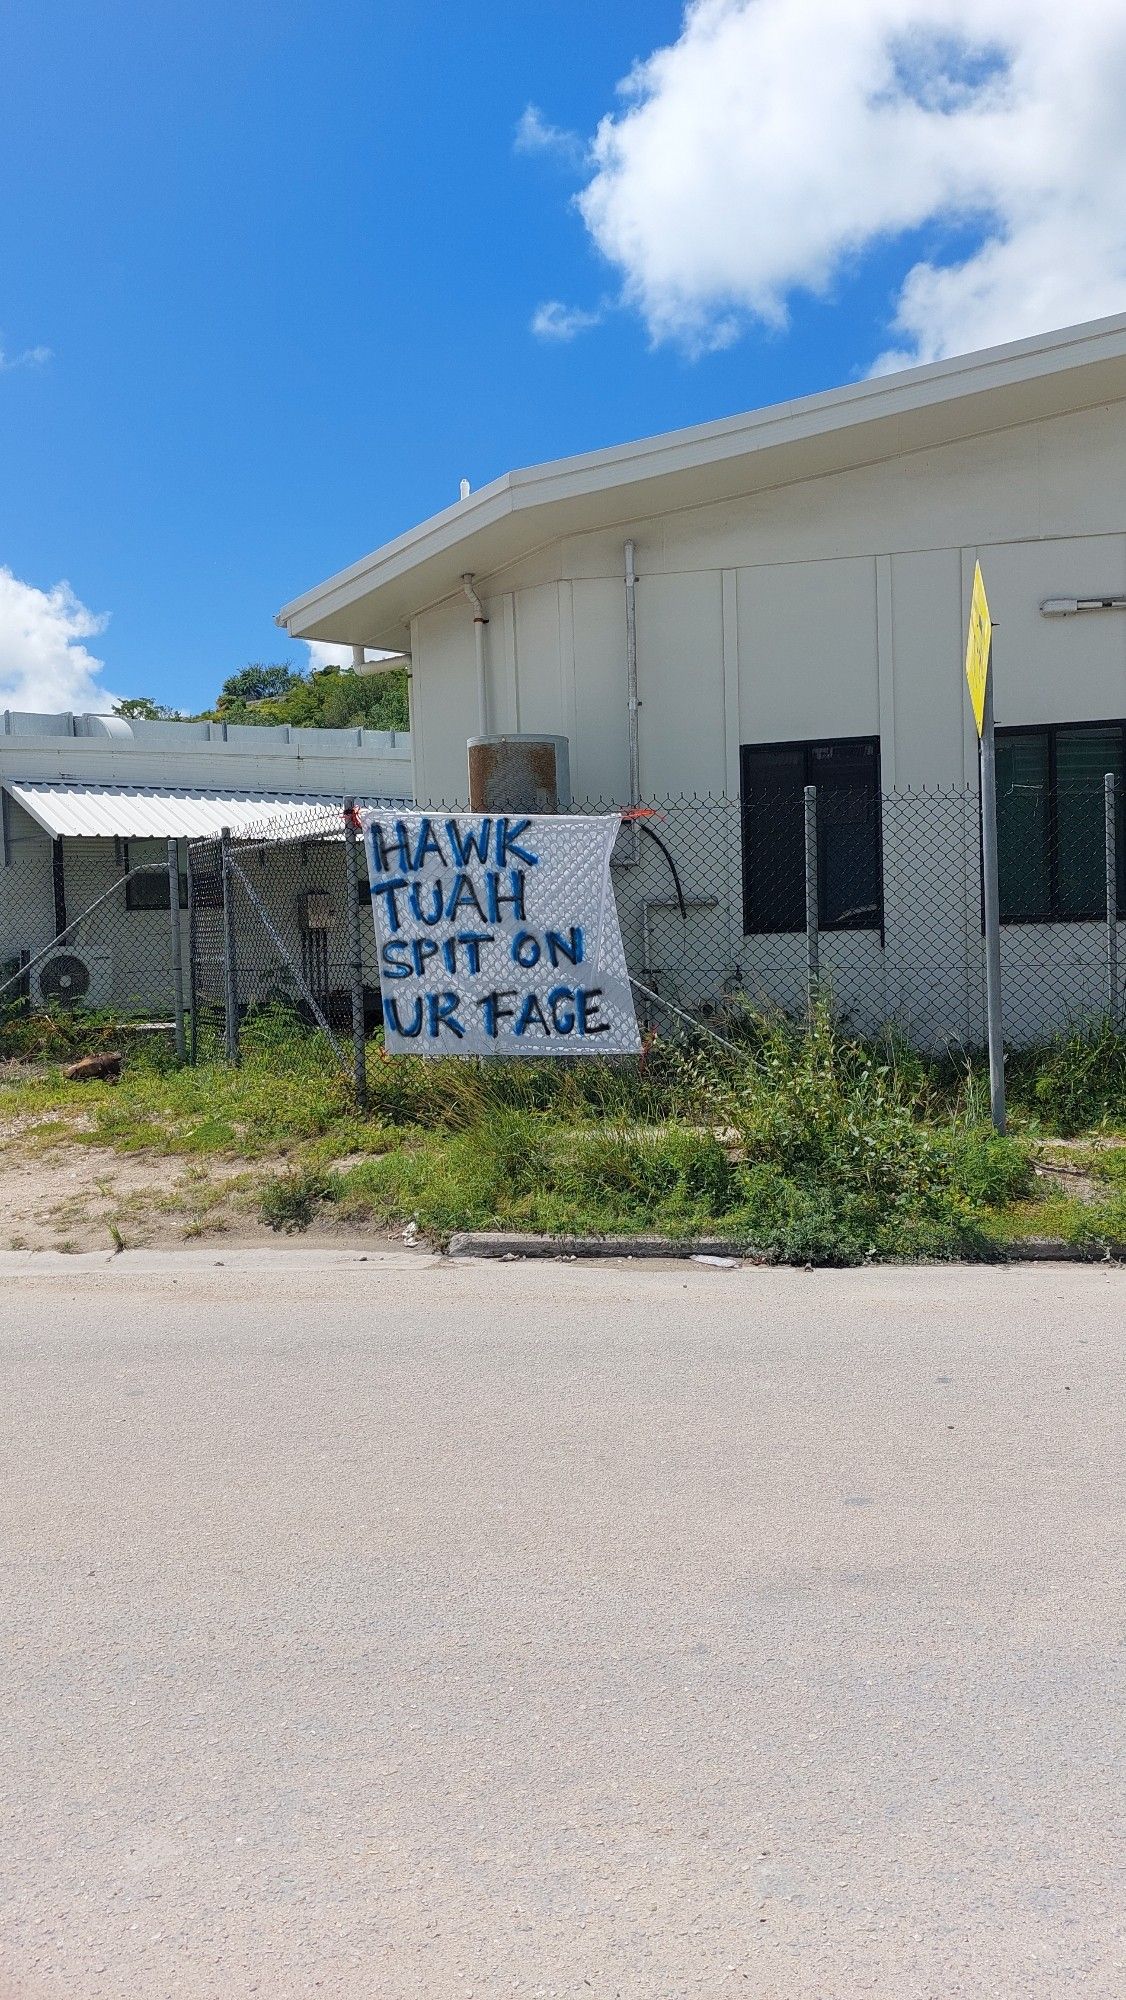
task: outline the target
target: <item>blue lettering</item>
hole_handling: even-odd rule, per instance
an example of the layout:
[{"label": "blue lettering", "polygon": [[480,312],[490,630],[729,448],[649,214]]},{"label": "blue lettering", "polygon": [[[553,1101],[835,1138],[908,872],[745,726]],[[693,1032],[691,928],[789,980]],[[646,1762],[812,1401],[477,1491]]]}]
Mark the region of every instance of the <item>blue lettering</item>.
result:
[{"label": "blue lettering", "polygon": [[457,875],[445,912],[447,920],[452,921],[463,906],[471,905],[482,920],[486,919],[486,913],[482,905],[472,878],[463,872]]},{"label": "blue lettering", "polygon": [[525,878],[522,871],[509,871],[509,880],[512,893],[506,897],[500,893],[500,874],[490,871],[485,878],[487,900],[487,920],[497,924],[502,921],[501,910],[502,905],[510,905],[514,915],[520,922],[526,922],[525,898],[524,894]]},{"label": "blue lettering", "polygon": [[538,939],[531,932],[521,931],[513,939],[511,949],[512,961],[523,969],[530,969],[538,963],[541,955],[541,949]]},{"label": "blue lettering", "polygon": [[408,886],[405,877],[398,877],[386,883],[372,883],[371,890],[373,905],[377,896],[385,898],[385,914],[388,927],[393,931],[400,930],[400,922],[396,892]]},{"label": "blue lettering", "polygon": [[486,995],[477,1003],[482,1013],[486,1030],[492,1039],[497,1039],[501,1021],[514,1018],[515,1008],[503,1004],[509,1000],[515,1000],[518,995],[514,991],[494,991]]},{"label": "blue lettering", "polygon": [[426,938],[412,940],[410,946],[415,974],[419,977],[423,976],[426,964],[429,959],[437,955],[439,947],[436,941]]},{"label": "blue lettering", "polygon": [[442,1026],[447,1026],[457,1039],[463,1039],[465,1031],[455,1012],[459,1003],[459,995],[451,990],[440,994],[431,993],[426,996],[428,1016],[428,1033],[431,1038],[437,1038]]},{"label": "blue lettering", "polygon": [[415,872],[422,870],[428,855],[435,854],[444,868],[446,864],[446,858],[429,816],[424,816],[420,824],[418,841],[412,865]]},{"label": "blue lettering", "polygon": [[575,1029],[574,991],[569,987],[561,985],[552,989],[547,996],[555,1032],[562,1035],[570,1035]]},{"label": "blue lettering", "polygon": [[470,974],[475,975],[480,972],[480,948],[493,942],[493,935],[485,933],[458,933],[456,943],[465,946],[468,957]]},{"label": "blue lettering", "polygon": [[394,955],[407,952],[409,948],[406,940],[390,940],[383,946],[381,957],[384,977],[390,980],[396,980],[409,977],[411,973],[411,966],[407,959]]},{"label": "blue lettering", "polygon": [[534,1022],[546,1034],[550,1034],[549,1025],[537,996],[534,992],[526,995],[520,1008],[513,1032],[518,1036],[523,1036],[529,1026]]},{"label": "blue lettering", "polygon": [[498,868],[505,868],[510,854],[529,866],[538,865],[539,857],[518,845],[518,837],[527,831],[531,824],[531,819],[517,820],[513,826],[505,817],[497,821],[495,848],[495,857]]},{"label": "blue lettering", "polygon": [[452,818],[446,821],[445,828],[455,863],[460,868],[464,868],[475,858],[483,864],[487,861],[492,823],[490,818],[482,819],[476,832],[471,829],[463,836],[457,820]]},{"label": "blue lettering", "polygon": [[599,1001],[603,998],[602,989],[580,989],[576,993],[576,1002],[579,1034],[583,1036],[593,1036],[610,1032],[611,1022],[597,1019],[599,1012]]},{"label": "blue lettering", "polygon": [[416,1038],[420,1034],[423,1021],[423,1002],[421,996],[416,996],[413,1003],[413,1012],[411,1025],[407,1027],[400,1021],[398,1003],[393,997],[387,997],[385,1004],[386,1012],[394,1032],[408,1039]]},{"label": "blue lettering", "polygon": [[373,822],[370,829],[377,870],[385,874],[392,864],[389,858],[390,848],[394,847],[397,857],[396,866],[405,872],[411,868],[411,858],[408,831],[402,819],[395,822],[394,833],[389,843],[381,822]]},{"label": "blue lettering", "polygon": [[409,902],[411,911],[416,920],[431,926],[441,921],[443,914],[443,890],[441,880],[431,884],[432,903],[430,914],[426,914],[421,907],[420,892],[423,885],[418,882],[411,884]]},{"label": "blue lettering", "polygon": [[585,954],[584,932],[580,926],[572,926],[570,932],[570,943],[567,942],[559,932],[549,930],[546,934],[546,943],[552,966],[557,968],[562,958],[575,965],[583,961]]}]

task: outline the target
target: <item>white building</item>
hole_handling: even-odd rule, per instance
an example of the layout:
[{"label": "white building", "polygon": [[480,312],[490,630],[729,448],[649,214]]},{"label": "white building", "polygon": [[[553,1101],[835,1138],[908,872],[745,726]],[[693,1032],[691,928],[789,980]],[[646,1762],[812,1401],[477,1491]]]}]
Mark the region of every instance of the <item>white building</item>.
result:
[{"label": "white building", "polygon": [[[652,846],[637,879],[618,876],[634,958],[694,999],[740,984],[788,1004],[800,995],[806,942],[798,934],[802,787],[819,786],[823,967],[866,1017],[898,1013],[922,1033],[979,1033],[980,935],[975,816],[963,794],[976,784],[976,742],[962,674],[970,581],[980,559],[994,617],[1010,1027],[1022,1034],[1100,1000],[1105,947],[1095,883],[1078,883],[1068,852],[1092,836],[1103,772],[1122,776],[1126,681],[1126,315],[649,440],[513,473],[486,486],[286,606],[278,618],[290,634],[410,653],[413,786],[418,801],[465,799],[467,738],[507,732],[566,736],[573,797],[620,805],[700,794],[738,801],[735,832],[705,841],[701,819],[673,813],[662,836],[677,862],[686,915]],[[631,731],[627,545],[636,568],[636,732]],[[887,796],[923,786],[959,795],[912,815]],[[1074,616],[1043,611],[1048,600],[1076,600]],[[476,624],[466,576],[489,622]]]},{"label": "white building", "polygon": [[[67,932],[67,977],[78,960],[82,999],[89,1005],[168,1010],[171,884],[166,860],[169,837],[178,840],[184,961],[187,966],[186,868],[188,840],[229,827],[236,832],[268,823],[275,832],[309,823],[311,808],[336,808],[349,794],[360,800],[405,799],[411,790],[409,737],[358,729],[324,730],[198,722],[151,722],[94,715],[9,713],[0,714],[0,798],[3,866],[0,870],[0,981],[33,960],[61,933]],[[292,862],[285,873],[265,866],[260,885],[280,930],[296,943],[298,882]],[[38,1001],[55,997],[49,959],[31,967],[25,997]],[[120,880],[122,887],[87,918],[83,914]],[[158,864],[152,873],[130,874],[148,862]]]}]

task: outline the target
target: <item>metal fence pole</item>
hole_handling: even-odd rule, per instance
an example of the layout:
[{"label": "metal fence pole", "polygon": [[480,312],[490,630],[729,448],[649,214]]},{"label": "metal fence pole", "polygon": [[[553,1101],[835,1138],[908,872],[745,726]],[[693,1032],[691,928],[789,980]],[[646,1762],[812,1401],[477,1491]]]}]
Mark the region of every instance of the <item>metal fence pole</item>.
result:
[{"label": "metal fence pole", "polygon": [[344,802],[347,920],[350,969],[354,1082],[357,1110],[366,1110],[367,1091],[363,965],[355,800],[347,797]]},{"label": "metal fence pole", "polygon": [[167,844],[171,937],[171,962],[175,1031],[175,1052],[178,1066],[183,1066],[186,1058],[184,991],[179,891],[178,840],[170,835]]},{"label": "metal fence pole", "polygon": [[234,918],[234,883],[230,828],[221,829],[221,861],[223,918],[226,1055],[231,1065],[238,1065],[240,1059],[237,990],[237,967]]},{"label": "metal fence pole", "polygon": [[807,1002],[811,1018],[817,1006],[820,979],[819,964],[818,840],[817,835],[817,792],[815,786],[805,786],[804,793],[805,927],[806,931],[807,979]]},{"label": "metal fence pole", "polygon": [[1105,854],[1106,888],[1106,945],[1108,1014],[1112,1023],[1116,1024],[1118,1019],[1117,878],[1116,817],[1116,780],[1114,772],[1104,775]]},{"label": "metal fence pole", "polygon": [[982,860],[987,1027],[992,1121],[999,1134],[1006,1130],[1006,1106],[1001,988],[998,849],[992,661],[985,684],[983,723],[980,745]]},{"label": "metal fence pole", "polygon": [[188,962],[190,1029],[189,1064],[194,1067],[198,1059],[198,964],[197,913],[195,895],[193,855],[193,843],[188,841],[186,853],[188,937]]}]

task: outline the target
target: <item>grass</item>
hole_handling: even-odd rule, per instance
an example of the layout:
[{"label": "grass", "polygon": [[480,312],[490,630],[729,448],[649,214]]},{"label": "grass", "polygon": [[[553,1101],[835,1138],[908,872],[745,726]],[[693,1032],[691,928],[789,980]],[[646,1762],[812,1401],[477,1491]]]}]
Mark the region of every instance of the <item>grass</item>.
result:
[{"label": "grass", "polygon": [[[261,1216],[278,1231],[302,1231],[318,1217],[346,1225],[399,1226],[410,1220],[439,1240],[458,1229],[487,1227],[568,1233],[710,1235],[768,1257],[804,1263],[997,1256],[1020,1234],[1056,1235],[1090,1247],[1126,1240],[1126,1150],[1100,1145],[1067,1154],[1096,1189],[1093,1198],[1075,1201],[1037,1182],[1033,1163],[1048,1134],[1107,1133],[1126,1124],[1126,1040],[1103,1024],[1010,1062],[1014,1136],[1000,1139],[987,1124],[987,1080],[973,1060],[926,1061],[890,1036],[873,1043],[851,1039],[823,1013],[809,1031],[779,1018],[749,1016],[734,1029],[737,1048],[658,1041],[640,1063],[482,1063],[383,1057],[376,1043],[369,1050],[370,1105],[361,1118],[327,1044],[265,1014],[247,1023],[239,1070],[213,1059],[179,1072],[156,1036],[131,1047],[121,1083],[69,1084],[58,1066],[80,1044],[79,1024],[71,1019],[65,1052],[43,1028],[37,1048],[13,1050],[0,1094],[0,1118],[21,1146],[89,1142],[121,1151],[243,1161]],[[88,1030],[106,1044],[113,1026],[99,1021]]]}]

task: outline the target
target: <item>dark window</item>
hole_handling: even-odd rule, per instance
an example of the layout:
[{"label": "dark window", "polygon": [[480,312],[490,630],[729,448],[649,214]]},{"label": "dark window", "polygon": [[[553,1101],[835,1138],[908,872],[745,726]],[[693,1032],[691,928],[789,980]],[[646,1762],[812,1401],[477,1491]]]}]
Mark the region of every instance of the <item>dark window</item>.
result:
[{"label": "dark window", "polygon": [[882,922],[879,742],[875,737],[816,743],[742,746],[741,777],[743,819],[744,926],[746,934],[802,931],[805,927],[805,847],[804,792],[807,785],[817,787],[819,927],[826,930],[880,929]]},{"label": "dark window", "polygon": [[1118,905],[1126,902],[1126,842],[1124,838],[1124,728],[1119,722],[996,730],[1000,910],[1002,922],[1090,921],[1104,916],[1106,907],[1105,774],[1113,773],[1116,780],[1116,845]]},{"label": "dark window", "polygon": [[[131,911],[167,911],[170,907],[167,842],[157,839],[132,839],[123,844],[123,862],[126,870],[145,866],[146,872],[134,875],[126,882],[126,908]],[[179,875],[179,902],[181,908],[186,908],[187,900],[186,876],[181,868]]]}]

